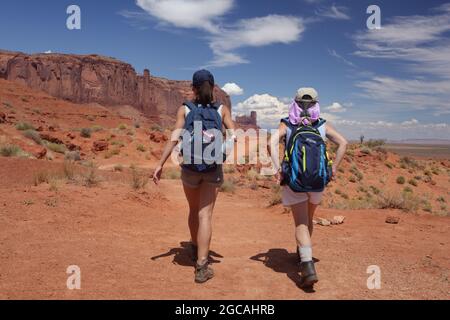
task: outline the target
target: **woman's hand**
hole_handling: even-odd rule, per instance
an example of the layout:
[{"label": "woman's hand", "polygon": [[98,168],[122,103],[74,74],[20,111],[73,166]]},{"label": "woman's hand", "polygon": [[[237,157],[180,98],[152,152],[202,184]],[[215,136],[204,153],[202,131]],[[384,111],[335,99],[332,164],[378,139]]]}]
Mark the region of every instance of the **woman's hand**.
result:
[{"label": "woman's hand", "polygon": [[334,164],[332,167],[332,174],[331,181],[335,181],[337,173],[337,168]]},{"label": "woman's hand", "polygon": [[157,185],[158,185],[160,180],[161,180],[162,170],[163,172],[163,167],[159,165],[158,166],[155,170],[152,176],[153,182]]}]

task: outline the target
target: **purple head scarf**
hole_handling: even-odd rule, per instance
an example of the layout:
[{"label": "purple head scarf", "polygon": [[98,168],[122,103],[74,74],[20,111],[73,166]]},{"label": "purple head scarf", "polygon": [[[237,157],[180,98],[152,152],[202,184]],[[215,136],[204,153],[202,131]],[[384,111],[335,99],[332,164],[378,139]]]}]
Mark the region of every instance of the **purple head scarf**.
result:
[{"label": "purple head scarf", "polygon": [[307,111],[307,112],[309,116],[302,116],[302,108],[298,105],[296,101],[294,100],[291,105],[289,111],[289,119],[292,124],[295,125],[303,124],[304,125],[309,125],[314,122],[320,119],[320,107],[319,102],[316,102],[314,106],[310,107]]}]

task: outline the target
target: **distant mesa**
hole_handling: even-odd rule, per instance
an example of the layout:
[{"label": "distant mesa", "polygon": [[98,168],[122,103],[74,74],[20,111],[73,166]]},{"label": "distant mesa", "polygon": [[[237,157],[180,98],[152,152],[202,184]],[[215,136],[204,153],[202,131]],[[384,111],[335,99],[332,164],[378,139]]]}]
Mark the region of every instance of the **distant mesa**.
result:
[{"label": "distant mesa", "polygon": [[[105,106],[128,105],[137,109],[149,118],[159,122],[164,125],[172,122],[178,109],[186,99],[191,98],[192,93],[190,81],[175,81],[152,76],[149,70],[145,69],[142,75],[138,75],[131,65],[113,58],[96,55],[40,54],[27,55],[23,53],[0,50],[0,78],[24,84],[33,89],[44,91],[52,96],[76,103],[98,103]],[[230,97],[217,86],[215,92],[217,100],[224,104],[231,105]]]},{"label": "distant mesa", "polygon": [[250,116],[245,115],[241,116],[236,116],[235,121],[238,127],[244,129],[248,129],[252,128],[255,129],[259,129],[258,125],[257,124],[257,112],[255,111],[251,111]]}]

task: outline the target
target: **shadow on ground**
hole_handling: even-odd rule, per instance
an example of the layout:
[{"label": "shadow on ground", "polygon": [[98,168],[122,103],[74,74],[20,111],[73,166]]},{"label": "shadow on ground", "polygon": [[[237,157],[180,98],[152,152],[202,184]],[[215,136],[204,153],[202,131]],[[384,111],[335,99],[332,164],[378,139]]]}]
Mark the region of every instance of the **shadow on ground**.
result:
[{"label": "shadow on ground", "polygon": [[[179,247],[170,249],[168,252],[150,258],[154,261],[163,258],[173,256],[173,260],[172,263],[177,265],[186,266],[195,266],[196,262],[193,257],[193,252],[191,242],[185,241],[181,242]],[[209,254],[209,259],[210,263],[220,263],[221,261],[217,259],[223,258],[223,256],[211,250]]]},{"label": "shadow on ground", "polygon": [[[254,256],[249,259],[256,261],[261,262],[267,267],[278,273],[285,273],[290,280],[294,282],[297,287],[307,293],[315,293],[313,287],[305,288],[301,287],[301,275],[299,274],[298,257],[297,253],[290,253],[285,249],[281,249],[278,248],[274,249],[270,249],[265,253],[261,253]],[[313,260],[316,262],[319,262],[318,258]]]}]

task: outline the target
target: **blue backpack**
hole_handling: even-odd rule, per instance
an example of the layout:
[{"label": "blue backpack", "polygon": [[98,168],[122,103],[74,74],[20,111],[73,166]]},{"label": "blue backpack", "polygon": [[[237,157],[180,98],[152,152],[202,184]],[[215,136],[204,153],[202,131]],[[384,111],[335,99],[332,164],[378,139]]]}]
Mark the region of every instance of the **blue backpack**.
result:
[{"label": "blue backpack", "polygon": [[285,156],[282,165],[283,180],[281,185],[287,185],[295,192],[322,192],[327,184],[331,181],[332,171],[332,161],[329,159],[325,143],[318,129],[321,126],[327,121],[320,118],[314,125],[303,126],[305,125],[295,126],[291,124],[288,118],[282,120],[288,127],[291,133],[287,138]]},{"label": "blue backpack", "polygon": [[[185,120],[184,129],[191,134],[189,142],[183,139],[182,151],[181,152],[183,156],[185,164],[182,164],[182,167],[195,172],[210,172],[216,170],[218,165],[213,159],[216,159],[215,150],[211,153],[211,159],[204,159],[204,153],[206,148],[216,141],[206,141],[204,139],[206,131],[213,129],[221,131],[222,129],[222,119],[218,111],[221,105],[216,103],[206,106],[198,105],[190,101],[188,101],[183,104],[188,107],[190,111]],[[202,146],[202,154],[196,154],[194,148],[196,143],[195,139],[198,137],[194,133],[194,122],[201,122],[203,133],[201,139],[204,141],[200,142]],[[187,154],[188,160],[185,157],[186,152],[182,152],[188,149],[190,150],[190,158]]]}]

